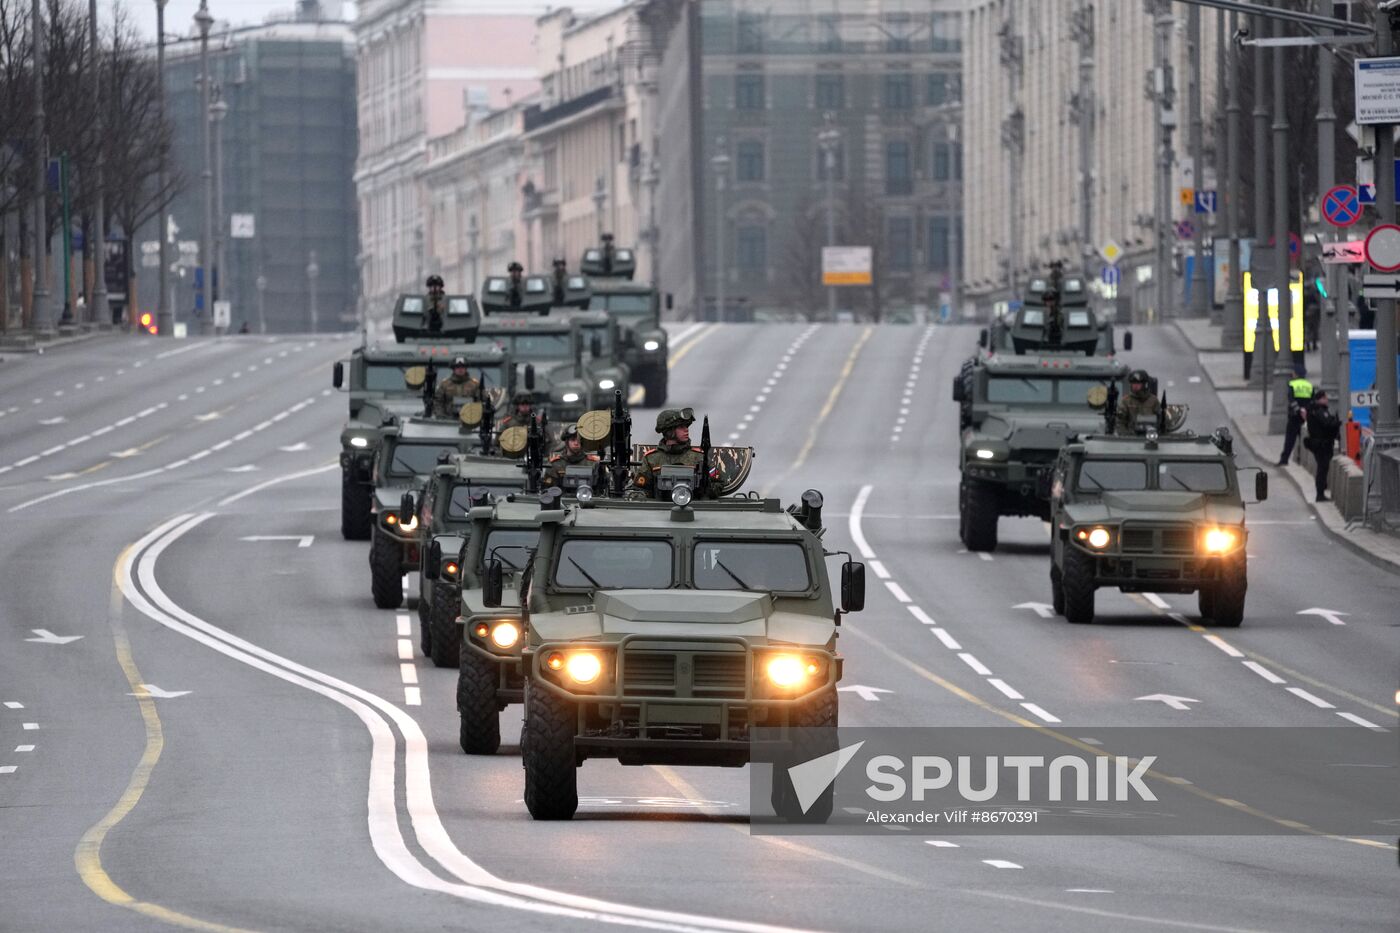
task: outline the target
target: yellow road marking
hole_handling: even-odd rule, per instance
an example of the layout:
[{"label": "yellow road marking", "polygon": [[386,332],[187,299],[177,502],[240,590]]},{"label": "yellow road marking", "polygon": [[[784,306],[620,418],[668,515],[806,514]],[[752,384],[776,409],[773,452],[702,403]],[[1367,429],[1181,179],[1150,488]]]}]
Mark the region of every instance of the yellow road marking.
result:
[{"label": "yellow road marking", "polygon": [[134,544],[123,550],[114,568],[110,613],[117,660],[134,694],[144,722],[146,739],[145,748],[126,789],[112,809],[84,833],[74,853],[75,867],[82,880],[94,893],[110,904],[127,908],[162,922],[190,929],[223,933],[247,933],[239,929],[198,919],[151,902],[138,900],[118,885],[104,870],[101,860],[101,847],[108,833],[122,821],[139,803],[162,752],[164,743],[162,726],[153,700],[142,687],[143,679],[133,660],[129,640],[121,623],[123,599],[118,581],[120,570]]},{"label": "yellow road marking", "polygon": [[1275,661],[1251,651],[1241,649],[1250,659],[1273,667],[1296,679],[1309,684],[1319,689],[1345,698],[1389,717],[1400,718],[1400,713],[1393,708],[1380,705],[1345,690],[1309,676]]}]

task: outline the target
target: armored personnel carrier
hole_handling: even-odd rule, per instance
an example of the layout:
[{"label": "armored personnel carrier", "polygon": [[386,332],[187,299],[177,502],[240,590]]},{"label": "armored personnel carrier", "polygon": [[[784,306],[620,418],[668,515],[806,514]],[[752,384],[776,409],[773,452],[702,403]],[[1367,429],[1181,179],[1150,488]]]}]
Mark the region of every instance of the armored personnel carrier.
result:
[{"label": "armored personnel carrier", "polygon": [[492,313],[483,324],[479,333],[481,341],[490,341],[507,353],[516,364],[525,366],[524,383],[549,414],[555,425],[575,420],[586,411],[606,404],[616,388],[626,386],[629,378],[625,365],[621,363],[621,333],[617,324],[606,315],[589,311],[561,311],[544,315]]},{"label": "armored personnel carrier", "polygon": [[647,407],[665,406],[668,390],[668,336],[661,324],[661,298],[656,286],[633,281],[636,268],[636,253],[628,247],[614,247],[612,235],[604,234],[600,245],[585,251],[579,269],[588,277],[592,292],[591,309],[606,311],[623,325],[625,346],[623,361],[630,372],[633,383],[641,385],[644,391],[643,405]]}]

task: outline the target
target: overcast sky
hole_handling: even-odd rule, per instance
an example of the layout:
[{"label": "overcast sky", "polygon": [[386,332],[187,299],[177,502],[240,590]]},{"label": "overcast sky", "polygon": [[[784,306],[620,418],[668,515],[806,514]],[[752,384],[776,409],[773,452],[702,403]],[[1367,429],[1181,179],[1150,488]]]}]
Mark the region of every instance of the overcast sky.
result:
[{"label": "overcast sky", "polygon": [[[259,24],[271,13],[288,12],[295,8],[295,0],[209,0],[210,10],[216,20],[227,21],[235,25]],[[99,0],[100,17],[109,17],[119,3],[142,35],[154,39],[156,30],[156,0]],[[199,0],[168,0],[165,13],[167,34],[184,35],[192,32],[193,17],[199,6]],[[549,3],[532,0],[517,0],[510,5],[523,10],[545,11],[549,7],[570,6],[579,11],[606,9],[619,5],[624,0],[578,0]],[[481,0],[483,6],[497,9],[501,8],[501,0]],[[343,5],[348,12],[354,10],[354,3],[346,1]]]}]

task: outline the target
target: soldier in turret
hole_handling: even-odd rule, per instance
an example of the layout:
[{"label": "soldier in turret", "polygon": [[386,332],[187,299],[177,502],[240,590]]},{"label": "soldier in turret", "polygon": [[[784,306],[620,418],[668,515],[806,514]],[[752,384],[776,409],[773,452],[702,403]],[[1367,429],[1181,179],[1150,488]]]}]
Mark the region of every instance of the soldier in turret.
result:
[{"label": "soldier in turret", "polygon": [[561,433],[562,449],[550,457],[540,480],[543,487],[562,486],[568,467],[588,463],[595,463],[599,461],[599,457],[584,450],[577,424],[568,424]]},{"label": "soldier in turret", "polygon": [[[637,499],[658,498],[656,478],[663,467],[674,466],[690,467],[698,473],[705,459],[702,448],[690,445],[689,427],[695,420],[693,409],[665,409],[658,414],[655,429],[662,438],[657,446],[646,449],[639,464],[634,471],[627,493],[628,498]],[[711,460],[708,498],[718,498],[721,485],[717,462]]]},{"label": "soldier in turret", "polygon": [[434,396],[434,416],[441,418],[452,418],[456,416],[459,403],[465,399],[475,397],[479,388],[479,382],[469,375],[466,358],[458,356],[454,359],[452,365],[452,375],[437,384]]},{"label": "soldier in turret", "polygon": [[511,427],[517,426],[528,429],[534,417],[534,397],[531,391],[521,390],[514,393],[512,400],[513,410],[507,413],[498,424],[498,433],[502,432]]},{"label": "soldier in turret", "polygon": [[519,262],[513,261],[508,265],[508,274],[509,280],[507,293],[509,308],[519,308],[523,305],[524,295],[523,267]]},{"label": "soldier in turret", "polygon": [[1151,391],[1150,377],[1145,370],[1135,369],[1128,375],[1129,391],[1119,402],[1117,409],[1117,433],[1121,435],[1135,435],[1138,418],[1144,416],[1157,416],[1160,406],[1158,396]]},{"label": "soldier in turret", "polygon": [[442,331],[447,309],[444,280],[440,275],[434,274],[428,277],[426,281],[427,295],[426,310],[427,330],[431,333],[438,333]]}]

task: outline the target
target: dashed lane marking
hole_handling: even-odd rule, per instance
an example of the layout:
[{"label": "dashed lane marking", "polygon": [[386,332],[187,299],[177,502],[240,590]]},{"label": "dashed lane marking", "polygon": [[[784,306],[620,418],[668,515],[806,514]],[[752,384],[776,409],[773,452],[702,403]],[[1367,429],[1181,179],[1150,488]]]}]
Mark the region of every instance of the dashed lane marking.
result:
[{"label": "dashed lane marking", "polygon": [[1048,723],[1060,723],[1061,719],[1051,714],[1035,703],[1027,702],[1022,702],[1020,705],[1025,709],[1042,720]]},{"label": "dashed lane marking", "polygon": [[398,614],[396,617],[397,635],[400,637],[409,637],[411,634],[411,624],[409,614]]},{"label": "dashed lane marking", "polygon": [[1335,705],[1327,701],[1320,698],[1300,687],[1292,686],[1285,688],[1288,692],[1321,709],[1335,709]]},{"label": "dashed lane marking", "polygon": [[1024,867],[1017,863],[1006,860],[998,859],[985,859],[981,862],[991,867],[999,869],[1021,869]]}]

